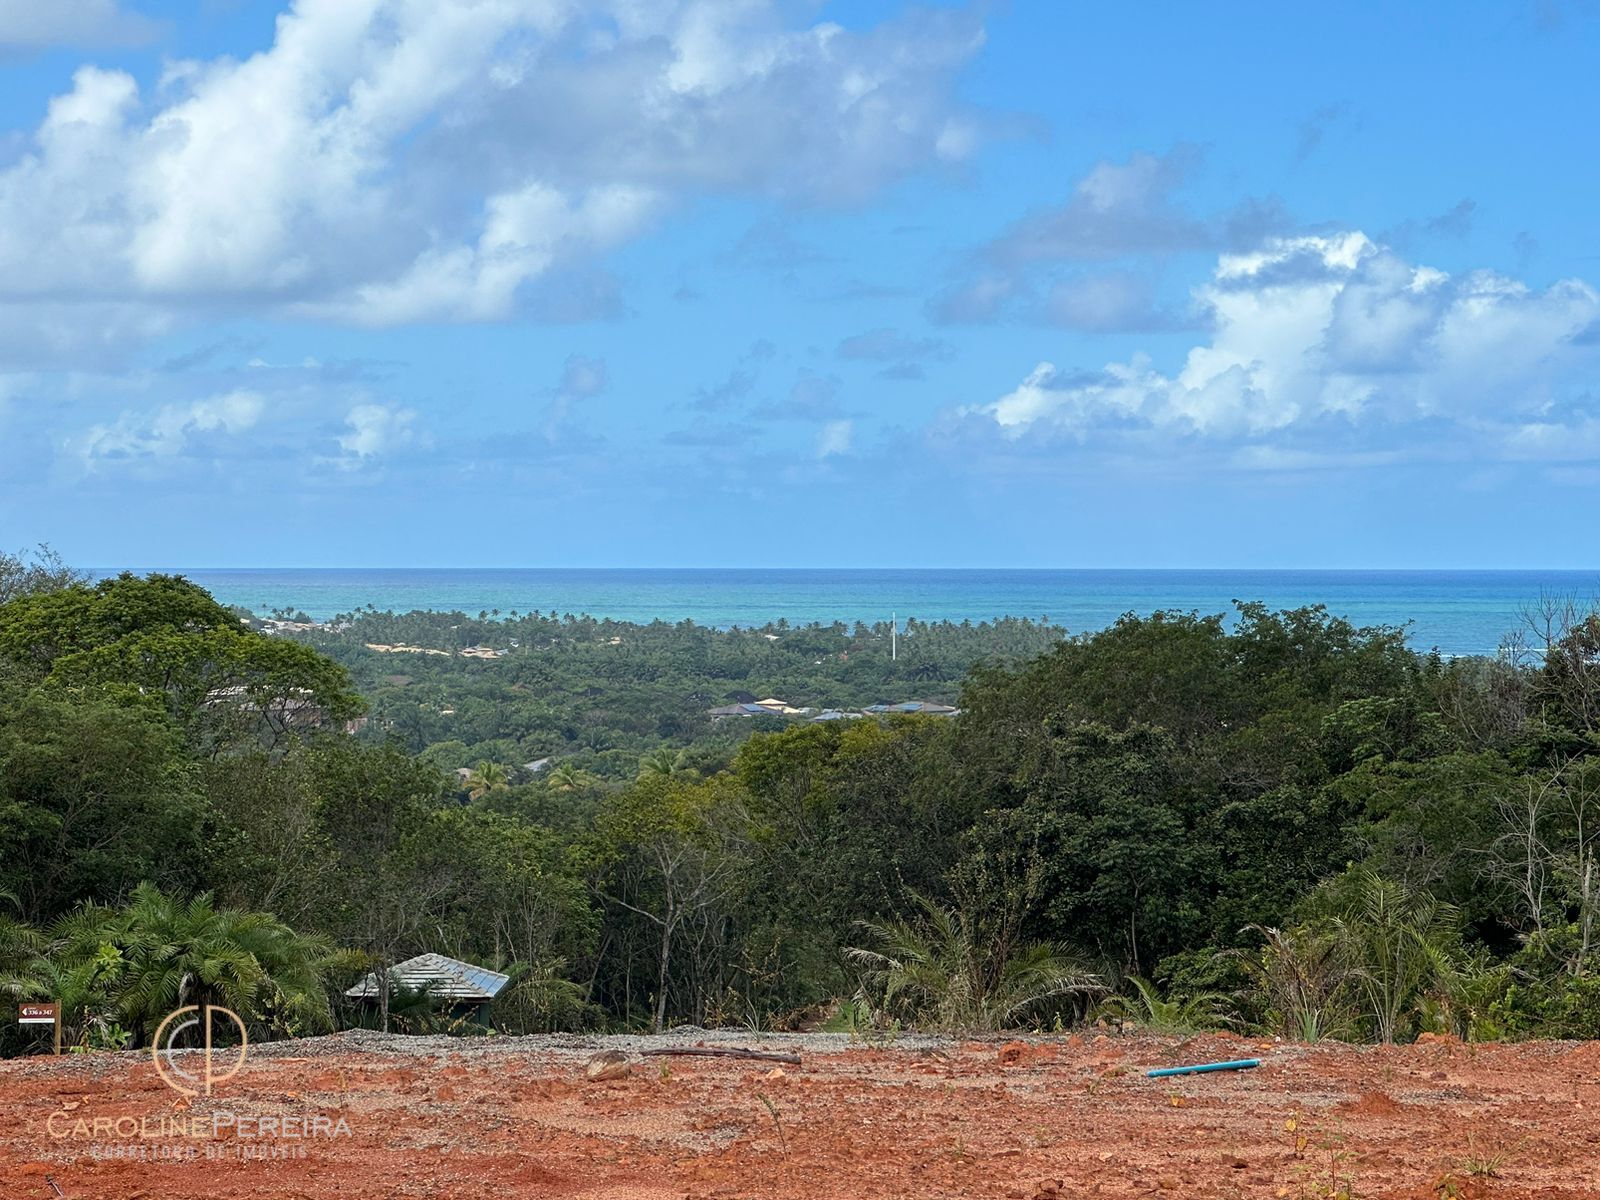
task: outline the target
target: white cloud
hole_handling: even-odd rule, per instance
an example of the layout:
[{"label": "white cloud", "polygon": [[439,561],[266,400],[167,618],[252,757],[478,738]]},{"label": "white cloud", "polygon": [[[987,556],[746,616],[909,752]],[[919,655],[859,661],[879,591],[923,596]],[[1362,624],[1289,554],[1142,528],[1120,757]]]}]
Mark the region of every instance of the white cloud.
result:
[{"label": "white cloud", "polygon": [[0,0],[0,48],[10,47],[34,49],[60,45],[110,47],[143,43],[155,35],[155,23],[122,7],[114,0]]},{"label": "white cloud", "polygon": [[1600,294],[1581,280],[1561,281],[1542,291],[1485,270],[1453,278],[1436,269],[1410,264],[1357,231],[1323,236],[1276,239],[1249,253],[1222,256],[1210,281],[1194,294],[1213,331],[1209,342],[1192,347],[1175,373],[1162,373],[1142,356],[1089,373],[1068,373],[1042,362],[1012,392],[976,410],[1014,439],[1032,430],[1059,430],[1082,440],[1098,429],[1127,426],[1218,438],[1257,437],[1340,422],[1346,428],[1379,428],[1433,419],[1461,426],[1519,424],[1527,442],[1542,425],[1526,425],[1585,384],[1600,353],[1580,336],[1600,315]]},{"label": "white cloud", "polygon": [[423,252],[397,279],[359,286],[344,295],[294,306],[297,311],[314,316],[331,316],[369,325],[392,325],[444,316],[460,319],[494,319],[512,312],[519,288],[565,258],[577,258],[612,248],[640,230],[658,206],[659,198],[639,188],[605,187],[575,202],[543,184],[533,184],[516,194],[491,197],[487,204],[484,229],[475,246]]},{"label": "white cloud", "polygon": [[[0,172],[0,299],[129,300],[159,307],[218,297],[244,309],[389,324],[435,319],[492,320],[515,312],[522,288],[563,265],[590,260],[638,234],[679,198],[706,191],[751,193],[804,203],[853,202],[905,174],[965,153],[973,128],[951,98],[952,75],[980,44],[982,32],[965,16],[929,12],[855,33],[831,24],[789,29],[776,0],[614,0],[580,7],[563,0],[299,0],[278,19],[273,46],[247,59],[176,63],[147,95],[127,73],[84,67],[53,103],[22,157]],[[16,0],[0,0],[0,14],[25,11]]]},{"label": "white cloud", "polygon": [[394,408],[374,403],[363,403],[353,407],[346,416],[346,431],[336,439],[343,456],[340,463],[350,469],[383,455],[411,440],[415,411],[405,408]]},{"label": "white cloud", "polygon": [[77,448],[86,466],[92,468],[100,462],[173,457],[190,450],[193,443],[206,435],[238,436],[254,428],[265,409],[261,395],[241,390],[187,404],[165,405],[152,414],[124,412],[115,423],[93,425],[79,440]]},{"label": "white cloud", "polygon": [[1503,457],[1513,460],[1547,462],[1600,461],[1600,418],[1579,413],[1564,421],[1533,421],[1518,425],[1485,427],[1484,434],[1498,445]]},{"label": "white cloud", "polygon": [[849,420],[833,420],[824,424],[818,434],[816,444],[816,456],[820,459],[848,453],[852,449],[853,437],[853,423]]}]

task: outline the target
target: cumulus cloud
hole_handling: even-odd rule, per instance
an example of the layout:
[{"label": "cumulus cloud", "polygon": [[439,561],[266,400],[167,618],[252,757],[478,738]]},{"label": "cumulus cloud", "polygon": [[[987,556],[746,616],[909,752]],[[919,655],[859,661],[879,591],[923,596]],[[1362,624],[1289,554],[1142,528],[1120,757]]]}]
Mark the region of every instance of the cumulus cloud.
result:
[{"label": "cumulus cloud", "polygon": [[411,409],[374,403],[362,403],[351,408],[346,416],[344,432],[338,436],[337,441],[342,456],[341,465],[353,469],[378,458],[412,440],[416,413]]},{"label": "cumulus cloud", "polygon": [[[1541,290],[1487,270],[1454,275],[1407,261],[1358,232],[1274,239],[1254,252],[1221,255],[1211,278],[1194,296],[1212,331],[1209,341],[1191,347],[1175,372],[1162,372],[1144,355],[1085,373],[1041,362],[1014,389],[990,404],[967,411],[1015,439],[1031,434],[1058,434],[1082,441],[1131,428],[1216,439],[1254,439],[1332,429],[1382,431],[1440,422],[1461,437],[1491,438],[1521,453],[1552,448],[1576,428],[1593,429],[1581,411],[1586,383],[1600,355],[1582,336],[1600,316],[1600,295],[1586,283],[1568,279]],[[1252,450],[1238,461],[1247,465],[1292,462],[1280,448]]]},{"label": "cumulus cloud", "polygon": [[7,48],[37,49],[56,46],[111,47],[141,44],[151,39],[156,31],[156,23],[110,0],[0,0],[0,50]]},{"label": "cumulus cloud", "polygon": [[[553,272],[584,264],[644,230],[679,198],[707,191],[753,194],[801,204],[853,203],[907,173],[962,157],[974,141],[972,121],[951,98],[952,76],[981,44],[981,27],[967,14],[921,13],[856,32],[828,23],[793,29],[776,0],[669,0],[572,5],[561,0],[299,0],[278,19],[273,46],[249,58],[174,63],[147,93],[125,72],[84,67],[51,106],[20,157],[0,172],[0,301],[130,299],[160,307],[219,297],[246,309],[384,325],[435,319],[482,320],[511,315],[528,286]],[[23,25],[15,14],[50,8],[0,0],[14,35],[50,24]],[[80,15],[97,8],[89,0],[63,10]]]},{"label": "cumulus cloud", "polygon": [[190,452],[205,435],[237,436],[254,428],[264,411],[264,402],[259,393],[236,391],[187,404],[165,405],[152,414],[126,412],[114,423],[93,425],[80,439],[78,449],[85,464],[90,467],[107,461],[167,458]]}]

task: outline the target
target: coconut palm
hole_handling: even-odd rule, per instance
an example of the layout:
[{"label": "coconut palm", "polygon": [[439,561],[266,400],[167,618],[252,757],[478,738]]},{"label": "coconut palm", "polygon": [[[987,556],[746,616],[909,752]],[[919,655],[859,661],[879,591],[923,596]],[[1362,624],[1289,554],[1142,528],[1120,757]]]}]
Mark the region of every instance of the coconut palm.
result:
[{"label": "coconut palm", "polygon": [[883,923],[857,922],[873,946],[847,948],[845,956],[865,970],[861,999],[874,1003],[880,1011],[915,1025],[951,1031],[1009,1028],[1049,1001],[1095,991],[1100,982],[1057,946],[1047,943],[1026,944],[1004,957],[996,953],[993,941],[977,936],[973,923],[965,914],[941,906],[914,892],[911,899],[920,912],[916,920],[897,919]]},{"label": "coconut palm", "polygon": [[549,790],[565,793],[580,791],[595,782],[595,777],[589,772],[576,768],[569,762],[556,765],[548,773],[547,777]]},{"label": "coconut palm", "polygon": [[509,786],[509,774],[505,766],[484,760],[478,763],[465,779],[465,784],[470,798],[476,800],[492,791],[501,790]]},{"label": "coconut palm", "polygon": [[663,746],[641,758],[638,773],[640,778],[656,777],[671,778],[693,773],[687,767],[687,753],[682,750],[674,751],[668,747]]}]

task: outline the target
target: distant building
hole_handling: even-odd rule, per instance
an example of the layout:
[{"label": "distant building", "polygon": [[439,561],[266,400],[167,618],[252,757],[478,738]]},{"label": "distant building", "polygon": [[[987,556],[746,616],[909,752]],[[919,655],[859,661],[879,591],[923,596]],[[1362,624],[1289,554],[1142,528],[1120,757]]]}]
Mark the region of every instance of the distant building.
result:
[{"label": "distant building", "polygon": [[831,721],[900,714],[914,714],[938,716],[958,716],[960,710],[953,706],[933,702],[917,700],[888,704],[871,705],[860,711],[852,710],[826,709],[819,713],[812,707],[796,707],[781,699],[770,697],[759,701],[734,703],[711,708],[707,714],[714,719],[736,717],[777,716],[787,718],[809,717],[812,721]]},{"label": "distant building", "polygon": [[[482,1023],[487,1023],[490,1004],[509,982],[509,975],[433,953],[425,953],[395,965],[387,973],[391,988],[400,987],[413,991],[426,989],[431,997],[448,1006],[453,1015],[466,1016]],[[377,1003],[382,995],[378,975],[375,971],[344,993],[351,999]]]},{"label": "distant building", "polygon": [[205,702],[208,707],[231,705],[247,712],[254,710],[269,726],[285,731],[293,727],[320,727],[325,723],[326,711],[316,702],[313,692],[304,688],[293,688],[281,695],[255,695],[249,685],[235,684],[213,689],[206,694]]},{"label": "distant building", "polygon": [[743,702],[715,707],[708,710],[708,715],[714,718],[760,716],[796,717],[810,714],[813,709],[793,706],[780,699],[770,698],[753,702]]},{"label": "distant building", "polygon": [[756,706],[774,715],[789,716],[802,715],[810,710],[789,705],[786,701],[770,697],[756,702]]},{"label": "distant building", "polygon": [[539,773],[547,769],[554,760],[550,757],[544,757],[522,765],[524,769],[535,774]]}]

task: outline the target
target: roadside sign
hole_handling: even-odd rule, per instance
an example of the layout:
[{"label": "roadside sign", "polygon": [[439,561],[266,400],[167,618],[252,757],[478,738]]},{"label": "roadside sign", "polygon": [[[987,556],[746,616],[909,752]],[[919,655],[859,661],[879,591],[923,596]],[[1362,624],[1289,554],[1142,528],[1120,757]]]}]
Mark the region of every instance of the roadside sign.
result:
[{"label": "roadside sign", "polygon": [[54,1051],[58,1056],[61,1052],[62,1030],[60,1020],[59,1003],[49,1002],[47,1003],[23,1003],[19,1005],[18,1024],[49,1024],[54,1026]]},{"label": "roadside sign", "polygon": [[24,1024],[53,1024],[57,1021],[58,1007],[56,1003],[25,1003],[20,1006],[19,1023]]}]

